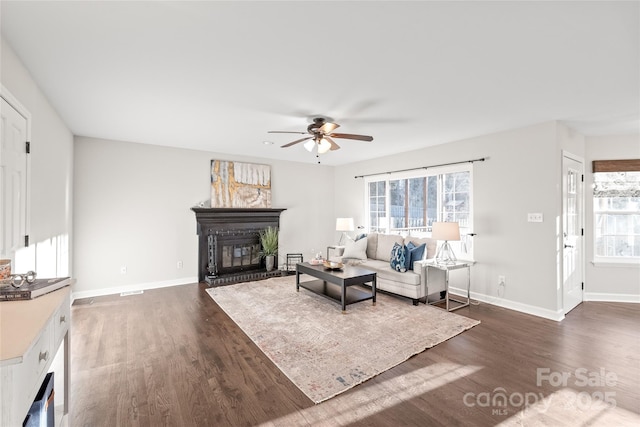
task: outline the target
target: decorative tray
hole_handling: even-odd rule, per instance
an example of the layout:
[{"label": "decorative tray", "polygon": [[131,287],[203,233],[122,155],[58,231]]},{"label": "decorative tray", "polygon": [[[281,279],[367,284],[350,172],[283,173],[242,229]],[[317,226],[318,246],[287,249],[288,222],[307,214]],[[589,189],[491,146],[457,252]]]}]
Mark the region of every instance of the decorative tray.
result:
[{"label": "decorative tray", "polygon": [[339,270],[343,268],[343,263],[339,262],[329,261],[325,261],[323,264],[326,269],[335,270]]}]

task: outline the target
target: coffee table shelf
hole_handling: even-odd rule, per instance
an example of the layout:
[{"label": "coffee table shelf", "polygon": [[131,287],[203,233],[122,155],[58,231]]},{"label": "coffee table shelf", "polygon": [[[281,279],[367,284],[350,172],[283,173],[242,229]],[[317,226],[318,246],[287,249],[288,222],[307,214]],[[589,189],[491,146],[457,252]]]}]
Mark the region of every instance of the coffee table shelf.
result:
[{"label": "coffee table shelf", "polygon": [[[340,303],[342,298],[341,291],[341,286],[321,280],[315,280],[313,281],[301,282],[299,286],[317,294]],[[347,305],[366,300],[373,299],[372,293],[350,287],[346,289],[346,294],[345,305]]]},{"label": "coffee table shelf", "polygon": [[[346,313],[346,305],[368,300],[372,300],[374,306],[376,301],[376,273],[359,267],[347,266],[340,270],[328,270],[321,266],[315,266],[305,262],[297,264],[296,269],[296,288],[299,292],[300,287],[304,288],[312,292],[337,302],[341,304],[343,313]],[[371,290],[370,292],[352,287],[354,285],[362,285],[371,282]],[[300,274],[307,274],[319,280],[300,282]]]}]

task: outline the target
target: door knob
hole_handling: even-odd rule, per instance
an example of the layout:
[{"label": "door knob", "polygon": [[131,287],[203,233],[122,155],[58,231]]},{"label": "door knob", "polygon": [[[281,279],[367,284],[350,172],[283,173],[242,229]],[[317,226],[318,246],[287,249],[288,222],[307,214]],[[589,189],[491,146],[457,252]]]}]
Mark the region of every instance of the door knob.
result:
[{"label": "door knob", "polygon": [[564,244],[564,248],[574,248],[574,246],[572,245]]}]

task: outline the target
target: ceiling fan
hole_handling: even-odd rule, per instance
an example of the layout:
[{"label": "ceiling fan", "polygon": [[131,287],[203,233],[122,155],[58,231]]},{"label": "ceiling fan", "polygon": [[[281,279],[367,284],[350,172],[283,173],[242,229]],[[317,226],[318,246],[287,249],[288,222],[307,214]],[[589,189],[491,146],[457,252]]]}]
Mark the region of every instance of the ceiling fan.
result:
[{"label": "ceiling fan", "polygon": [[293,131],[268,131],[268,133],[282,133],[305,134],[311,135],[291,142],[281,146],[281,148],[286,148],[307,140],[304,146],[310,153],[317,147],[317,154],[323,154],[331,150],[332,151],[340,149],[340,147],[332,138],[350,139],[369,142],[373,140],[372,136],[340,133],[332,132],[341,125],[330,122],[328,118],[322,117],[314,117],[313,122],[307,128],[307,132]]}]

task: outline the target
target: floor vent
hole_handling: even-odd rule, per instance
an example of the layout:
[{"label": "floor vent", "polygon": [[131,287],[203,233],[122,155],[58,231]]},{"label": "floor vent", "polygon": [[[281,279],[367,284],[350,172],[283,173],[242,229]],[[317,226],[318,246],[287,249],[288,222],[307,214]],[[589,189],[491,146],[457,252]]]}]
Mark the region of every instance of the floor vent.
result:
[{"label": "floor vent", "polygon": [[120,293],[121,298],[122,297],[126,296],[135,295],[143,294],[144,291],[142,290],[139,290],[135,291],[129,291]]}]

